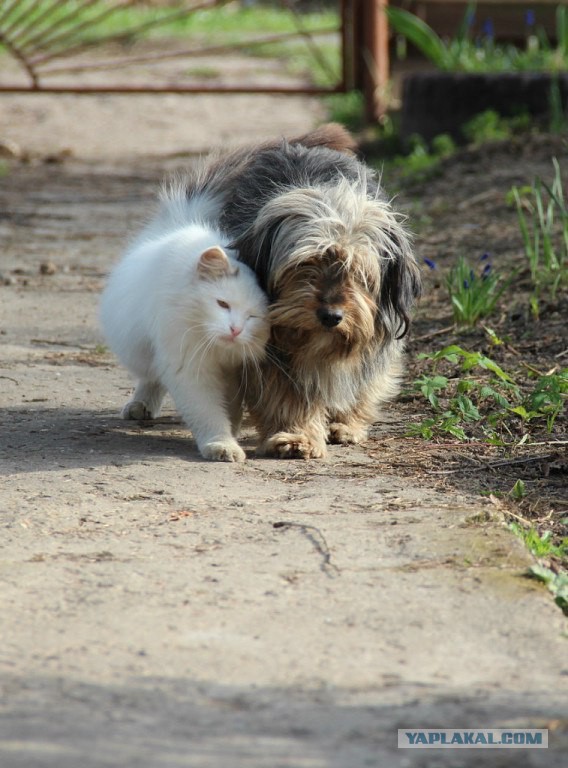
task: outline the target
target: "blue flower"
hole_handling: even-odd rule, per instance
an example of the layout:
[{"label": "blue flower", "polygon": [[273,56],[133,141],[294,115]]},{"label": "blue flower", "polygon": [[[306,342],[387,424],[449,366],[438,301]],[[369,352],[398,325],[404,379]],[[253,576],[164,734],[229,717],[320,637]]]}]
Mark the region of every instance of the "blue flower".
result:
[{"label": "blue flower", "polygon": [[482,27],[484,36],[490,40],[493,40],[494,36],[494,26],[493,22],[491,18],[487,18],[483,23]]},{"label": "blue flower", "polygon": [[470,286],[469,285],[469,281],[464,279],[463,284],[464,289],[468,290]]},{"label": "blue flower", "polygon": [[485,280],[489,277],[491,270],[491,264],[487,263],[489,264],[486,264],[482,272],[482,279]]},{"label": "blue flower", "polygon": [[479,257],[479,261],[486,261],[491,258],[490,254],[489,252],[485,252]]},{"label": "blue flower", "polygon": [[525,14],[525,23],[527,27],[532,28],[535,24],[536,19],[534,10],[527,10]]},{"label": "blue flower", "polygon": [[432,270],[438,269],[436,264],[435,261],[432,260],[428,258],[424,257],[423,262]]}]

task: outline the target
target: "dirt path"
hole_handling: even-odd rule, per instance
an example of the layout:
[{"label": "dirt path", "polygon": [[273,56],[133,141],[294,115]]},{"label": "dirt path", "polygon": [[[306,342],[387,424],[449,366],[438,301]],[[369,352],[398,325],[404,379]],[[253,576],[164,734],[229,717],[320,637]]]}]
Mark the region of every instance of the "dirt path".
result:
[{"label": "dirt path", "polygon": [[[202,462],[172,410],[153,427],[124,424],[116,415],[130,387],[126,375],[103,350],[96,317],[98,297],[106,273],[147,208],[165,171],[184,164],[178,157],[220,144],[306,130],[323,113],[318,103],[303,99],[240,98],[172,101],[124,101],[105,114],[107,100],[36,100],[17,96],[2,101],[0,133],[35,159],[27,165],[9,161],[0,183],[1,284],[0,289],[1,518],[3,537],[0,643],[0,765],[4,768],[58,768],[190,766],[198,768],[362,768],[366,766],[560,766],[567,746],[567,679],[565,621],[543,588],[521,577],[530,558],[499,520],[479,524],[489,503],[463,493],[422,486],[383,473],[377,455],[402,417],[394,404],[365,446],[349,449],[333,447],[326,462],[288,462],[253,459],[254,434],[246,435],[250,461],[238,466]],[[549,727],[549,750],[398,751],[397,728]],[[71,149],[64,164],[40,161]]]}]

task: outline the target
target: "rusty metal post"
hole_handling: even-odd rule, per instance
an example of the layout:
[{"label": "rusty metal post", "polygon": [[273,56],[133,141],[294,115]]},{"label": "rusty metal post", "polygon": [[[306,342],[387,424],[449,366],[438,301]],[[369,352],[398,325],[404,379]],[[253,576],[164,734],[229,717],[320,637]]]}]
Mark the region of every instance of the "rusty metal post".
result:
[{"label": "rusty metal post", "polygon": [[386,112],[386,101],[385,96],[390,74],[389,59],[389,34],[387,17],[384,10],[388,4],[388,0],[360,0],[357,4],[354,47],[356,56],[355,70],[357,87],[362,91],[364,97],[365,115],[367,123],[373,123],[380,119]]}]

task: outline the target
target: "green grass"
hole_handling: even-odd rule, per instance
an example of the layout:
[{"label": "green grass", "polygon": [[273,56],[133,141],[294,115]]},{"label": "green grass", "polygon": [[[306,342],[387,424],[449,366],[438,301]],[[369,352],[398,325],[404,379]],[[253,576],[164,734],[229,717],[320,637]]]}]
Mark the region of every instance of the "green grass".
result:
[{"label": "green grass", "polygon": [[559,572],[541,564],[537,564],[529,567],[527,575],[544,583],[548,588],[554,597],[555,603],[560,607],[564,614],[568,615],[568,574],[564,571]]},{"label": "green grass", "polygon": [[524,48],[496,43],[489,29],[481,39],[471,39],[471,30],[475,9],[475,3],[470,3],[455,36],[449,40],[442,39],[436,32],[417,16],[403,9],[391,6],[386,10],[392,29],[412,43],[428,59],[440,70],[459,72],[492,72],[541,71],[556,72],[568,69],[568,9],[562,5],[558,4],[556,18],[556,32],[557,44],[553,46],[542,31],[530,36]]},{"label": "green grass", "polygon": [[564,558],[568,558],[568,538],[563,538],[557,545],[553,540],[553,535],[551,531],[545,531],[541,534],[533,527],[525,527],[516,522],[512,522],[509,527],[520,536],[527,547],[535,557],[540,558],[551,557]]},{"label": "green grass", "polygon": [[[413,135],[404,143],[397,134],[396,122],[388,117],[384,125],[378,129],[377,134],[383,145],[380,164],[388,171],[394,171],[393,176],[414,182],[426,182],[438,173],[443,161],[449,158],[458,151],[458,146],[449,134],[441,134],[435,137],[428,143],[418,134]],[[479,146],[491,141],[505,141],[525,133],[532,127],[529,114],[521,114],[510,117],[503,117],[493,110],[487,110],[473,117],[462,126],[461,132],[468,145]],[[356,128],[362,126],[362,98],[358,102],[354,98],[347,106],[353,108],[344,115],[339,108],[334,114],[332,118]],[[342,99],[338,98],[339,105],[345,103]],[[359,119],[355,110],[360,108]]]},{"label": "green grass", "polygon": [[[7,17],[5,24],[11,24],[24,9],[26,22],[40,23],[39,29],[58,21],[61,29],[70,24],[89,22],[89,28],[81,32],[84,40],[93,35],[108,35],[148,27],[140,34],[178,36],[197,35],[202,42],[228,43],[241,41],[245,36],[253,34],[270,34],[292,32],[297,28],[294,15],[284,8],[265,6],[244,7],[237,2],[229,2],[215,7],[182,13],[183,8],[141,5],[120,8],[116,2],[98,2],[88,7],[81,7],[81,3],[68,0],[62,2],[26,0]],[[337,12],[329,10],[301,14],[301,24],[306,31],[339,26]]]},{"label": "green grass", "polygon": [[352,131],[361,131],[365,126],[365,111],[363,94],[359,91],[351,91],[346,93],[339,93],[324,97],[324,102],[328,111],[330,120],[341,123]]},{"label": "green grass", "polygon": [[485,110],[472,118],[463,125],[461,129],[462,134],[469,144],[480,145],[489,142],[510,140],[513,136],[527,131],[531,126],[531,119],[528,113],[521,114],[511,117],[503,117],[494,110]]},{"label": "green grass", "polygon": [[519,225],[523,240],[525,256],[529,266],[533,285],[533,292],[531,298],[531,306],[534,316],[539,317],[539,301],[544,296],[555,302],[558,290],[568,287],[568,209],[558,160],[553,157],[554,176],[550,186],[538,177],[532,185],[520,188],[514,187],[511,192],[517,210]]},{"label": "green grass", "polygon": [[[556,541],[551,530],[538,531],[535,527],[523,525],[516,522],[510,522],[509,527],[521,540],[538,562],[530,567],[527,572],[528,576],[544,583],[552,594],[556,603],[567,616],[568,614],[568,574],[565,569],[568,565],[568,536]],[[568,518],[564,523],[568,523]]]}]

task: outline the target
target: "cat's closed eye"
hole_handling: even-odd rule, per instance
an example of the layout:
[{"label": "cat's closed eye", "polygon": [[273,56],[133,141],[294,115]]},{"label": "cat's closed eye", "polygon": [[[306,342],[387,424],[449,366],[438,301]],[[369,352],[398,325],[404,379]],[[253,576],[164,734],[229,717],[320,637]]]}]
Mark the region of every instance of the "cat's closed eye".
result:
[{"label": "cat's closed eye", "polygon": [[222,308],[226,309],[230,309],[230,305],[226,301],[218,299],[217,302],[218,305]]}]

